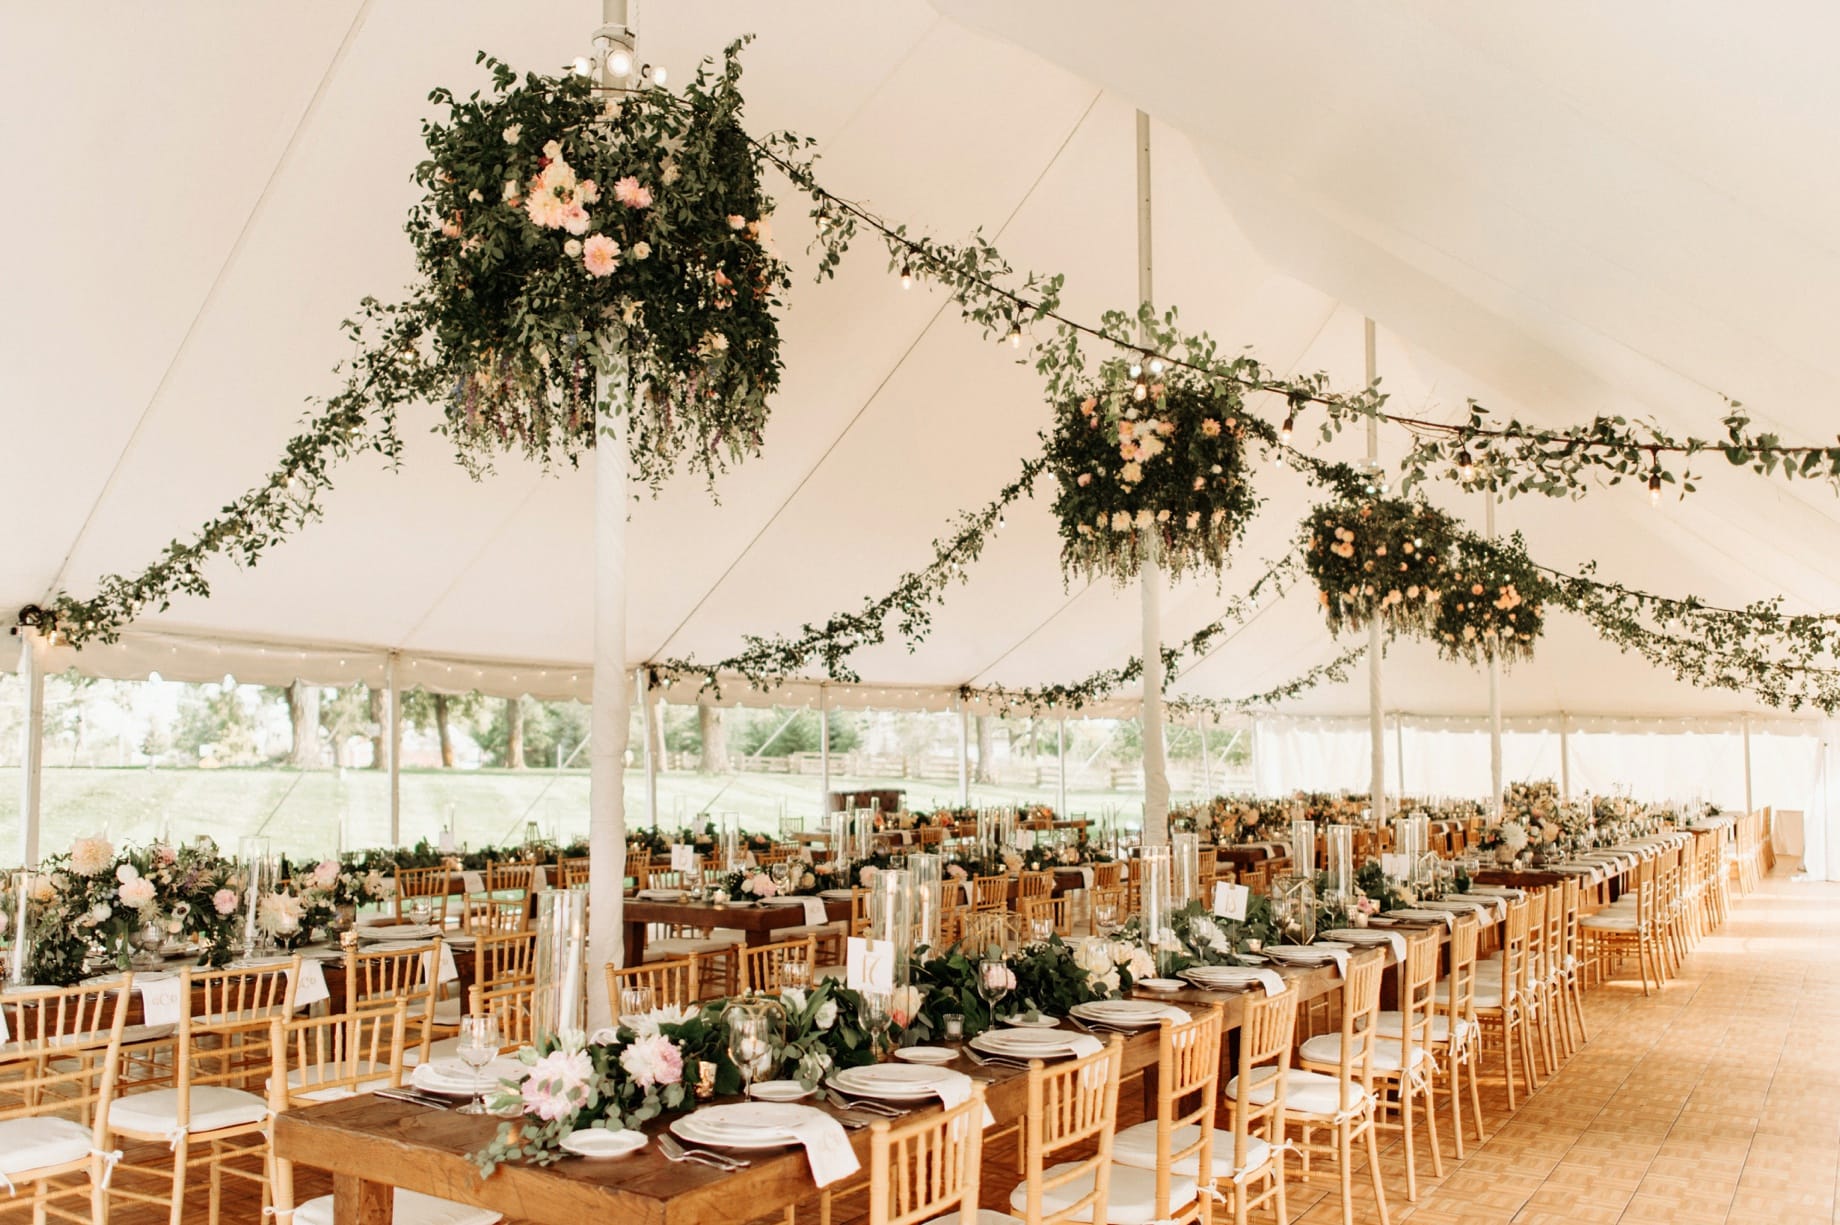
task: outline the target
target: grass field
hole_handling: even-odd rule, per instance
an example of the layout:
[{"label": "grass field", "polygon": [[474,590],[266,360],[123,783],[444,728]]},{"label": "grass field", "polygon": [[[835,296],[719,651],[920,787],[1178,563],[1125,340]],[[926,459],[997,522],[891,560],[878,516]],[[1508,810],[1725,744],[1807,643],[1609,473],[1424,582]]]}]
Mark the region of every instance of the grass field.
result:
[{"label": "grass field", "polygon": [[[56,768],[43,771],[41,851],[63,850],[75,837],[106,830],[111,839],[144,841],[166,833],[182,840],[209,833],[222,846],[234,848],[237,837],[258,832],[269,836],[277,850],[306,854],[328,852],[338,844],[343,823],[347,850],[389,843],[388,781],[385,773],[366,770],[302,772],[282,769]],[[588,784],[587,772],[480,770],[407,770],[402,776],[402,842],[432,839],[450,822],[458,841],[475,846],[519,841],[531,819],[545,836],[586,834]],[[771,831],[782,813],[802,817],[815,828],[820,802],[818,781],[811,777],[753,774],[720,776],[668,771],[659,776],[659,822],[669,829],[703,813],[737,812],[748,827]],[[905,788],[910,807],[923,810],[957,801],[957,786],[907,779],[832,779],[835,788]],[[0,769],[0,848],[0,863],[11,858],[18,834],[20,785],[18,769]],[[1075,814],[1118,810],[1134,821],[1141,807],[1140,794],[1071,790],[1067,806]],[[1055,794],[1037,789],[980,786],[973,789],[973,804],[1055,803]],[[645,823],[644,775],[633,770],[626,778],[628,823]]]}]

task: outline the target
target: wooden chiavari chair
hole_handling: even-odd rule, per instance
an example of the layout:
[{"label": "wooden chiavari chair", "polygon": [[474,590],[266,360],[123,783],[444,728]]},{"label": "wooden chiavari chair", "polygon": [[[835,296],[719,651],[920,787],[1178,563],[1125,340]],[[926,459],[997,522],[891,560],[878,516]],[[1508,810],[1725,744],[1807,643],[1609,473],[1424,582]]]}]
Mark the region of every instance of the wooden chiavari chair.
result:
[{"label": "wooden chiavari chair", "polygon": [[1272,1091],[1263,1103],[1228,1099],[1231,1131],[1215,1134],[1215,1187],[1222,1189],[1239,1225],[1245,1225],[1250,1210],[1270,1202],[1277,1222],[1288,1222],[1284,1165],[1286,1146],[1285,1081],[1291,1069],[1291,1052],[1298,1010],[1298,991],[1289,988],[1272,997],[1256,992],[1247,997],[1238,1036],[1239,1050],[1235,1080],[1240,1085],[1270,1084]]},{"label": "wooden chiavari chair", "polygon": [[[388,1000],[400,1000],[405,1006],[407,1049],[412,1051],[410,1062],[428,1061],[438,1023],[437,1010],[442,941],[438,938],[429,943],[394,949],[349,950],[345,955],[345,1012],[353,1014]],[[458,1026],[458,1018],[447,1029]]]},{"label": "wooden chiavari chair", "polygon": [[1019,913],[1022,934],[1032,937],[1035,923],[1045,920],[1056,934],[1064,938],[1072,936],[1072,926],[1069,908],[1069,899],[1064,897],[1050,897],[1031,898],[1021,902]]},{"label": "wooden chiavari chair", "polygon": [[[1353,1225],[1352,1182],[1354,1144],[1364,1142],[1381,1225],[1389,1221],[1375,1135],[1376,1100],[1373,1089],[1373,1055],[1377,1040],[1376,1021],[1385,958],[1375,953],[1351,957],[1345,978],[1339,1052],[1333,1073],[1297,1068],[1283,1074],[1284,1111],[1287,1123],[1299,1128],[1304,1177],[1308,1178],[1314,1155],[1334,1156],[1338,1165],[1343,1225]],[[1267,1077],[1243,1089],[1237,1077],[1228,1083],[1226,1096],[1258,1106],[1274,1101],[1278,1089],[1275,1077]],[[1324,1128],[1333,1134],[1327,1143],[1315,1142],[1314,1133]]]},{"label": "wooden chiavari chair", "polygon": [[985,1100],[983,1087],[974,1085],[970,1098],[960,1106],[897,1125],[886,1120],[878,1120],[871,1126],[870,1143],[868,1225],[952,1225],[980,1225],[979,1197]]},{"label": "wooden chiavari chair", "polygon": [[[1479,1095],[1480,1027],[1475,1016],[1475,989],[1478,972],[1477,952],[1480,924],[1474,917],[1458,918],[1449,935],[1449,974],[1434,987],[1435,1008],[1429,1025],[1429,1047],[1441,1070],[1451,1101],[1451,1113],[1456,1155],[1460,1161],[1466,1154],[1462,1129],[1463,1105],[1463,1083],[1466,1073],[1477,1143],[1485,1141]],[[1379,1013],[1376,1029],[1383,1039],[1400,1037],[1404,1024],[1401,1012],[1394,1010]],[[1435,1097],[1430,1108],[1435,1110]]]},{"label": "wooden chiavari chair", "polygon": [[530,929],[530,914],[528,900],[523,895],[514,899],[490,892],[481,894],[467,894],[462,899],[461,930],[475,936],[488,933],[520,932]]},{"label": "wooden chiavari chair", "polygon": [[[108,1186],[117,1157],[108,1140],[108,1119],[118,1080],[132,975],[107,986],[26,989],[8,992],[3,1002],[8,1040],[0,1046],[0,1175],[13,1195],[29,1188],[33,1222],[58,1219],[104,1225],[108,1219]],[[64,1205],[79,1197],[89,1200],[86,1212]]]},{"label": "wooden chiavari chair", "polygon": [[1528,959],[1530,931],[1530,900],[1523,898],[1509,902],[1506,920],[1500,925],[1501,946],[1499,959],[1481,964],[1474,987],[1474,1013],[1486,1044],[1491,1039],[1499,1039],[1510,1112],[1516,1107],[1515,1055],[1519,1053],[1523,1075],[1531,1091],[1533,1084],[1533,1043],[1526,1005],[1530,981]]},{"label": "wooden chiavari chair", "polygon": [[431,922],[438,927],[445,927],[452,888],[451,874],[445,865],[425,868],[396,868],[395,873],[394,907],[396,919],[407,921],[415,898],[426,898],[432,909]]},{"label": "wooden chiavari chair", "polygon": [[[1397,1024],[1383,1031],[1377,1010],[1374,1018],[1371,1066],[1377,1089],[1374,1127],[1398,1131],[1402,1136],[1408,1202],[1417,1202],[1416,1115],[1423,1113],[1430,1144],[1434,1176],[1444,1176],[1433,1094],[1436,1066],[1432,1051],[1439,952],[1437,933],[1429,931],[1414,934],[1408,941],[1406,959],[1399,965]],[[1324,1034],[1302,1043],[1298,1064],[1309,1070],[1331,1074],[1342,1067],[1342,1034]]]},{"label": "wooden chiavari chair", "polygon": [[[557,865],[557,888],[568,889],[588,885],[590,880],[590,859],[585,856],[560,858]],[[632,874],[632,863],[629,855],[628,866],[628,874]]]},{"label": "wooden chiavari chair", "polygon": [[[1528,891],[1528,915],[1529,931],[1526,984],[1522,992],[1523,1012],[1531,1028],[1534,1048],[1547,1078],[1556,1073],[1557,1061],[1554,1021],[1550,914],[1558,905],[1557,891],[1551,888],[1541,888]],[[1534,1088],[1538,1088],[1540,1077],[1530,1070],[1529,1078]]]},{"label": "wooden chiavari chair", "polygon": [[[210,971],[181,970],[179,981],[180,1018],[173,1044],[173,1087],[119,1095],[109,1109],[107,1131],[113,1137],[169,1146],[170,1166],[160,1167],[124,1161],[119,1165],[110,1195],[133,1202],[167,1206],[174,1224],[184,1220],[187,1176],[194,1167],[207,1166],[210,1178],[209,1221],[217,1225],[224,1175],[259,1183],[268,1206],[269,1106],[264,1090],[268,1078],[279,1078],[279,1054],[271,1042],[271,1021],[291,1015],[300,961],[297,955],[284,963]],[[164,1193],[122,1185],[124,1175],[135,1181],[165,1177],[170,1188]],[[254,1171],[233,1164],[244,1159],[258,1162]]]},{"label": "wooden chiavari chair", "polygon": [[532,1043],[536,1038],[533,1009],[534,981],[523,981],[485,991],[476,985],[469,989],[468,1012],[472,1015],[490,1015],[495,1019],[500,1037],[500,1052],[512,1051]]},{"label": "wooden chiavari chair", "polygon": [[[1123,1055],[1122,1041],[1115,1037],[1105,1049],[1090,1056],[1046,1067],[1033,1060],[1028,1074],[1027,1107],[1023,1130],[1022,1168],[1026,1179],[1010,1194],[1010,1203],[1023,1225],[1058,1225],[1062,1222],[1152,1220],[1153,1212],[1140,1217],[1128,1216],[1114,1179],[1113,1146]],[[1048,1158],[1077,1149],[1083,1156],[1047,1167]],[[1153,1179],[1133,1179],[1133,1187],[1141,1193],[1141,1183],[1155,1183]],[[1171,1191],[1171,1199],[1178,1197],[1180,1182]]]},{"label": "wooden chiavari chair", "polygon": [[1051,869],[1042,871],[1024,871],[1020,873],[1017,885],[1016,900],[1016,912],[1021,913],[1023,902],[1053,896],[1056,875]]},{"label": "wooden chiavari chair", "polygon": [[623,989],[642,986],[650,991],[654,1008],[691,1006],[700,1000],[698,957],[691,955],[682,958],[649,962],[637,967],[619,968],[610,963],[605,967],[610,1004],[615,1020],[619,1019]]},{"label": "wooden chiavari chair", "polygon": [[1009,907],[1009,893],[1011,878],[1005,874],[971,878],[971,895],[970,906],[975,911],[1007,911]]},{"label": "wooden chiavari chair", "polygon": [[961,914],[958,941],[968,957],[981,956],[984,950],[994,947],[1004,950],[1012,946],[1014,931],[1011,916],[1006,912],[978,911],[974,910]]},{"label": "wooden chiavari chair", "polygon": [[816,980],[816,939],[808,936],[804,938],[745,947],[741,955],[741,990],[747,994],[776,992],[781,988],[783,966],[791,960],[806,965],[808,985]]},{"label": "wooden chiavari chair", "polygon": [[1636,958],[1644,996],[1648,995],[1651,975],[1658,990],[1665,980],[1662,968],[1663,959],[1657,927],[1657,863],[1653,857],[1639,861],[1634,869],[1635,887],[1628,896],[1634,900],[1630,906],[1613,905],[1581,919],[1586,959],[1598,981],[1606,981],[1613,964],[1632,955]]},{"label": "wooden chiavari chair", "polygon": [[1162,1021],[1159,1030],[1155,1117],[1115,1134],[1109,1193],[1112,1200],[1141,1202],[1145,1198],[1139,1185],[1147,1180],[1152,1220],[1175,1224],[1211,1221],[1207,1195],[1223,1180],[1234,1181],[1234,1135],[1214,1128],[1220,1061],[1222,1011],[1219,1005],[1209,1005],[1187,1022]]}]

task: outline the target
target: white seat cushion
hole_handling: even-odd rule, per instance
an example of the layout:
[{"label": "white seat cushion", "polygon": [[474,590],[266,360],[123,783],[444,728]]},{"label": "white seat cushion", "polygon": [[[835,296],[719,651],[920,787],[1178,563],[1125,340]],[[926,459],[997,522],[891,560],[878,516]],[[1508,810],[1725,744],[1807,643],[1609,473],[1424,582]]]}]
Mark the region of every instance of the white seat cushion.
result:
[{"label": "white seat cushion", "polygon": [[1581,926],[1587,929],[1605,931],[1632,933],[1638,931],[1638,920],[1633,912],[1626,914],[1610,914],[1601,912],[1581,921]]},{"label": "white seat cushion", "polygon": [[[1365,1106],[1372,1096],[1363,1093],[1356,1082],[1340,1082],[1336,1076],[1300,1069],[1292,1069],[1286,1072],[1285,1093],[1285,1109],[1288,1114],[1334,1118],[1344,1111],[1344,1102],[1357,1106]],[[1246,1099],[1254,1105],[1268,1105],[1274,1097],[1272,1079],[1267,1076],[1251,1087]],[[1237,1075],[1228,1082],[1225,1092],[1230,1099],[1239,1100],[1239,1079]]]},{"label": "white seat cushion", "polygon": [[[270,1112],[264,1099],[252,1093],[218,1086],[201,1086],[190,1089],[190,1116],[187,1131],[193,1134],[263,1122]],[[178,1131],[179,1094],[175,1088],[126,1095],[112,1104],[109,1118],[111,1130],[165,1138]]]},{"label": "white seat cushion", "polygon": [[[492,1225],[503,1218],[499,1213],[398,1188],[393,1191],[394,1222],[398,1225]],[[334,1225],[333,1195],[314,1198],[297,1206],[293,1218],[295,1225]]]},{"label": "white seat cushion", "polygon": [[[1397,1039],[1401,1034],[1403,1026],[1402,1014],[1396,1011],[1387,1010],[1377,1014],[1376,1031],[1381,1037]],[[1448,1014],[1441,1012],[1434,1012],[1431,1019],[1430,1034],[1432,1043],[1447,1043],[1450,1028]],[[1458,1023],[1458,1033],[1460,1042],[1466,1036],[1471,1028],[1471,1022],[1463,1020]]]},{"label": "white seat cushion", "polygon": [[36,1117],[0,1120],[0,1172],[13,1179],[32,1171],[63,1165],[86,1158],[92,1153],[92,1135],[89,1129],[71,1120],[54,1117]]},{"label": "white seat cushion", "polygon": [[[1154,1170],[1157,1162],[1157,1122],[1152,1119],[1117,1132],[1114,1138],[1113,1157],[1116,1164]],[[1216,1129],[1213,1134],[1213,1155],[1211,1164],[1214,1178],[1231,1178],[1240,1171],[1234,1168],[1234,1144],[1232,1131]],[[1246,1170],[1261,1168],[1270,1157],[1271,1147],[1264,1139],[1254,1136],[1248,1138]],[[1171,1138],[1172,1151],[1178,1151],[1196,1143],[1199,1128],[1192,1125],[1175,1130]],[[1199,1167],[1197,1154],[1174,1162],[1173,1173],[1195,1177]]]},{"label": "white seat cushion", "polygon": [[433,1012],[433,1019],[436,1024],[446,1026],[458,1026],[466,1011],[465,1002],[459,995],[445,998],[437,999]]},{"label": "white seat cushion", "polygon": [[[977,1225],[1023,1225],[1022,1218],[990,1209],[977,1209],[976,1218]],[[931,1219],[923,1225],[961,1225],[962,1217],[960,1213],[954,1212]]]},{"label": "white seat cushion", "polygon": [[[1305,1042],[1298,1050],[1301,1061],[1323,1065],[1339,1065],[1342,1046],[1341,1033],[1335,1032],[1316,1036]],[[1375,1073],[1392,1073],[1399,1071],[1401,1064],[1401,1050],[1397,1041],[1376,1041],[1373,1047],[1372,1066]],[[1415,1064],[1422,1064],[1430,1058],[1429,1050],[1419,1045],[1413,1052]]]},{"label": "white seat cushion", "polygon": [[801,939],[809,936],[819,938],[833,937],[845,934],[847,925],[841,921],[828,923],[803,925],[793,927],[776,929],[774,935],[778,940]]},{"label": "white seat cushion", "polygon": [[[458,1036],[432,1041],[427,1062],[433,1063],[445,1060],[458,1060],[460,1040]],[[403,1060],[405,1066],[413,1067],[423,1061],[419,1046],[410,1046],[405,1049]]]},{"label": "white seat cushion", "polygon": [[670,937],[649,941],[646,950],[646,960],[674,959],[694,953],[702,955],[732,951],[741,944],[741,940],[717,935],[706,938],[696,937]]},{"label": "white seat cushion", "polygon": [[[1105,1220],[1112,1225],[1147,1225],[1158,1218],[1155,1196],[1156,1178],[1154,1171],[1114,1164],[1110,1170]],[[1042,1201],[1044,1215],[1063,1211],[1093,1190],[1094,1173],[1088,1173],[1045,1191]],[[1174,1212],[1193,1202],[1197,1193],[1195,1178],[1172,1174],[1168,1210]],[[1010,1194],[1011,1207],[1018,1213],[1027,1212],[1028,1184],[1020,1184]],[[1043,1171],[1045,1182],[1076,1167],[1078,1163],[1062,1163]],[[1093,1217],[1090,1206],[1065,1219],[1090,1223]]]},{"label": "white seat cushion", "polygon": [[[317,1102],[340,1100],[389,1086],[389,1065],[365,1061],[349,1070],[340,1065],[330,1068],[297,1068],[287,1074],[288,1084],[301,1098]],[[342,1079],[350,1071],[366,1078],[355,1085],[339,1084],[317,1089],[309,1088],[313,1084],[330,1079]]]}]

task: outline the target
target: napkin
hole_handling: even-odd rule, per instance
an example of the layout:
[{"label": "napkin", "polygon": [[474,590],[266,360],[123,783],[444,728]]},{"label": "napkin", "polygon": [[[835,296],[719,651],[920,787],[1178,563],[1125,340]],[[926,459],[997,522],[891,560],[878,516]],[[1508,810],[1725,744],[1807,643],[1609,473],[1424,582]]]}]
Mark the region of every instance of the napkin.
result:
[{"label": "napkin", "polygon": [[799,899],[803,906],[806,925],[823,925],[829,921],[826,907],[822,899],[816,896],[804,896]]},{"label": "napkin", "polygon": [[469,894],[483,893],[485,888],[482,873],[478,871],[470,870],[462,872],[464,890]]},{"label": "napkin", "polygon": [[[443,983],[458,981],[460,977],[452,950],[444,941],[441,948],[441,956],[438,982]],[[424,972],[427,972],[429,954],[423,954]]]},{"label": "napkin", "polygon": [[533,869],[530,888],[534,892],[540,892],[549,889],[546,865],[536,865]]},{"label": "napkin", "polygon": [[[941,1069],[938,1081],[932,1086],[945,1108],[949,1110],[962,1104],[970,1098],[974,1083],[968,1075],[951,1069]],[[996,1122],[987,1106],[983,1113],[983,1126],[987,1128]]]},{"label": "napkin", "polygon": [[1079,872],[1083,882],[1083,889],[1090,890],[1094,888],[1095,880],[1095,874],[1092,866],[1081,866],[1077,869]]},{"label": "napkin", "polygon": [[785,1129],[805,1148],[814,1181],[821,1188],[845,1178],[860,1169],[860,1163],[842,1125],[832,1116],[814,1110],[799,1123]]},{"label": "napkin", "polygon": [[1396,962],[1403,964],[1406,959],[1406,942],[1404,936],[1397,932],[1386,931],[1377,933],[1384,936],[1391,949]]},{"label": "napkin", "polygon": [[1084,1058],[1097,1053],[1104,1049],[1104,1045],[1098,1037],[1085,1034],[1067,1034],[1067,1045],[1075,1058]]},{"label": "napkin", "polygon": [[[158,977],[138,976],[134,983],[141,996],[144,1022],[151,1025],[176,1024],[181,1020],[182,1006],[182,981],[176,974]],[[325,981],[321,975],[322,987]]]},{"label": "napkin", "polygon": [[1263,968],[1259,968],[1254,971],[1267,996],[1272,996],[1282,993],[1286,988],[1286,984],[1282,976],[1275,971]]},{"label": "napkin", "polygon": [[1348,964],[1350,956],[1350,951],[1343,949],[1324,949],[1323,951],[1328,953],[1336,967],[1338,972],[1342,977],[1346,977]]},{"label": "napkin", "polygon": [[[295,987],[295,1003],[297,1008],[304,1008],[331,998],[322,963],[315,961],[302,961],[299,970],[299,977]],[[151,1021],[151,1011],[147,999],[143,995],[143,1008]],[[172,1020],[177,1020],[176,1014]]]}]

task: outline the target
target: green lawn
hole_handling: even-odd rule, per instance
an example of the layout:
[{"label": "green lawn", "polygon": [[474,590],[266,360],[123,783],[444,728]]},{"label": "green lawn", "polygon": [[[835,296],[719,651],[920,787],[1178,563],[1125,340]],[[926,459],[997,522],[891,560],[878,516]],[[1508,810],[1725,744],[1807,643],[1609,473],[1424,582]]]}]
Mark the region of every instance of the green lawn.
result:
[{"label": "green lawn", "polygon": [[[44,771],[41,852],[63,850],[75,837],[104,830],[116,841],[152,839],[164,831],[181,840],[208,833],[229,849],[240,835],[262,832],[281,850],[308,855],[332,850],[344,822],[347,848],[384,845],[390,840],[387,776],[370,770],[302,772],[268,768],[229,769],[53,768]],[[477,845],[520,841],[527,821],[535,820],[544,836],[586,834],[588,784],[587,771],[406,770],[402,780],[402,841],[435,836],[450,821],[460,842]],[[781,814],[803,816],[815,828],[820,802],[818,781],[812,777],[756,774],[721,776],[671,771],[659,776],[659,820],[667,829],[704,811],[738,813],[750,828],[772,830]],[[957,801],[957,786],[906,779],[832,779],[835,788],[905,788],[909,806],[922,810]],[[0,863],[11,859],[18,834],[20,787],[18,769],[0,770]],[[1072,791],[1068,807],[1076,814],[1116,809],[1135,819],[1142,799],[1136,793]],[[1055,794],[1036,789],[978,786],[973,791],[973,804],[1055,803]],[[645,823],[644,775],[633,770],[626,779],[629,825]]]}]

